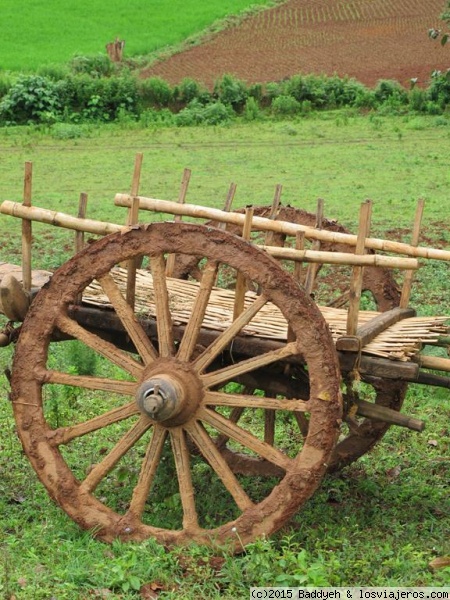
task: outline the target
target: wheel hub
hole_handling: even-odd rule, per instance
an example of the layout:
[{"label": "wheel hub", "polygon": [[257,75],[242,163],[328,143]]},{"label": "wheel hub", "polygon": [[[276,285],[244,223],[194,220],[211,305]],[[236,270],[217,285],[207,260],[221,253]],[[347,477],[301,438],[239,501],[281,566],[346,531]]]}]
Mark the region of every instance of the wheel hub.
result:
[{"label": "wheel hub", "polygon": [[142,379],[137,391],[135,399],[140,412],[151,419],[167,426],[176,426],[187,422],[192,416],[198,407],[203,396],[203,388],[197,376],[187,366],[177,362],[165,360],[158,364],[154,364]]},{"label": "wheel hub", "polygon": [[161,375],[153,377],[147,380],[139,387],[136,397],[136,401],[140,410],[151,419],[161,422],[171,418],[180,412],[183,404],[184,395],[183,390],[176,380],[168,376]]}]

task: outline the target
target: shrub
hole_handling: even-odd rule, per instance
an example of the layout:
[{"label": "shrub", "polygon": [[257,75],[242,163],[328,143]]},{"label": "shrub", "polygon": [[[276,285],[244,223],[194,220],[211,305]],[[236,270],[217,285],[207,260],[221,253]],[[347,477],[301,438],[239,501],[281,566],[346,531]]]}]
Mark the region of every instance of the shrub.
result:
[{"label": "shrub", "polygon": [[230,107],[225,105],[221,102],[216,102],[206,105],[203,109],[203,115],[204,123],[208,125],[214,125],[223,124],[231,121],[234,115],[233,111]]},{"label": "shrub", "polygon": [[181,81],[179,85],[174,87],[173,95],[173,99],[176,100],[185,105],[189,104],[192,100],[196,99],[203,103],[210,101],[211,95],[207,89],[191,78],[186,78]]},{"label": "shrub", "polygon": [[6,74],[1,74],[0,77],[0,99],[8,93],[12,85],[12,81],[10,77]]},{"label": "shrub", "polygon": [[175,117],[175,123],[179,126],[191,126],[204,124],[207,125],[217,125],[229,122],[233,116],[233,112],[231,108],[220,102],[211,103],[205,106],[196,100],[194,100],[184,109],[179,112]]},{"label": "shrub", "polygon": [[396,102],[399,104],[406,104],[408,100],[408,95],[406,91],[397,81],[385,80],[380,80],[377,85],[374,91],[375,101],[380,105],[384,103],[389,100],[391,103]]},{"label": "shrub", "polygon": [[232,106],[234,110],[241,110],[245,104],[248,94],[246,85],[241,81],[229,74],[225,74],[222,78],[215,83],[214,90],[214,96],[223,104]]},{"label": "shrub", "polygon": [[100,53],[93,56],[87,56],[77,55],[73,57],[69,64],[69,67],[74,74],[87,74],[93,77],[108,77],[114,74],[115,70],[115,66],[108,56]]},{"label": "shrub", "polygon": [[426,92],[418,88],[413,88],[409,93],[409,107],[414,111],[419,112],[424,111],[425,107],[426,99]]},{"label": "shrub", "polygon": [[139,121],[144,127],[161,126],[169,126],[175,124],[175,115],[168,109],[163,109],[159,110],[150,108],[143,111],[140,116]]},{"label": "shrub", "polygon": [[302,105],[298,100],[291,96],[287,95],[282,95],[277,97],[272,101],[271,108],[273,114],[279,116],[290,116],[298,114],[301,110]]},{"label": "shrub", "polygon": [[61,104],[58,91],[59,91],[58,84],[46,78],[36,75],[20,76],[0,102],[0,121],[6,121],[18,124],[23,124],[29,122],[39,122],[44,114],[48,117],[49,113],[56,115],[61,112]]},{"label": "shrub", "polygon": [[60,81],[64,79],[68,76],[70,72],[66,65],[45,65],[40,67],[36,74],[49,79],[53,81]]},{"label": "shrub", "polygon": [[261,110],[259,105],[257,101],[254,97],[250,96],[247,100],[243,112],[243,117],[245,121],[253,121],[257,120],[261,118]]},{"label": "shrub", "polygon": [[444,107],[450,103],[450,70],[445,73],[437,72],[433,74],[430,86],[429,85],[428,92],[429,98],[432,102],[437,103]]},{"label": "shrub", "polygon": [[173,98],[173,93],[169,83],[158,77],[151,77],[153,78],[146,79],[139,82],[139,90],[143,105],[146,107],[150,107],[161,108],[168,107]]},{"label": "shrub", "polygon": [[133,77],[127,75],[113,78],[93,78],[85,74],[71,75],[62,82],[60,94],[62,102],[67,112],[78,114],[80,119],[106,121],[115,119],[119,113],[124,111],[137,115],[139,111],[139,98],[137,80]]},{"label": "shrub", "polygon": [[270,82],[266,84],[265,93],[268,99],[273,99],[281,95],[283,95],[283,86],[281,83],[277,82]]},{"label": "shrub", "polygon": [[342,78],[334,76],[324,80],[324,88],[327,100],[327,106],[331,108],[347,106],[354,106],[357,100],[366,89],[364,85],[354,79]]},{"label": "shrub", "polygon": [[203,105],[199,101],[195,99],[185,108],[178,113],[175,117],[175,124],[178,126],[192,126],[199,125],[203,123]]}]

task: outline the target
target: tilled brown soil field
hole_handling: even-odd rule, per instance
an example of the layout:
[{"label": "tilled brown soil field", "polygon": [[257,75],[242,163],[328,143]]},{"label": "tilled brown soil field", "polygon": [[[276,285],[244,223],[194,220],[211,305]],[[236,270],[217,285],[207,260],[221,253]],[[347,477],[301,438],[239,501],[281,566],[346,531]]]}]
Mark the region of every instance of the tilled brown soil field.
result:
[{"label": "tilled brown soil field", "polygon": [[371,87],[380,79],[394,79],[406,86],[416,77],[420,86],[426,86],[434,69],[445,70],[450,66],[450,46],[442,47],[440,43],[429,39],[427,30],[432,27],[442,28],[444,24],[438,19],[444,8],[445,0],[290,0],[249,17],[238,25],[226,29],[204,40],[201,44],[191,47],[153,65],[141,72],[143,77],[158,76],[175,85],[187,76],[211,87],[224,74],[231,74],[248,83],[263,83],[282,80],[297,74],[321,74],[353,77]]}]

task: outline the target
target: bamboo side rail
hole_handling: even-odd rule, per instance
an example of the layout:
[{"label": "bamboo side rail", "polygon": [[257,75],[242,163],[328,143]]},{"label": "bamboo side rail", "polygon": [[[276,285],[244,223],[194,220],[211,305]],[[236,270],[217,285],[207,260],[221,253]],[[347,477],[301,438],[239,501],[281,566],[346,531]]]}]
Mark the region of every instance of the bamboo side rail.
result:
[{"label": "bamboo side rail", "polygon": [[[239,213],[225,213],[219,209],[203,207],[199,205],[187,204],[180,206],[175,202],[145,197],[140,197],[140,209],[145,210],[170,214],[178,214],[190,217],[208,219],[243,226],[245,216]],[[357,235],[317,229],[299,224],[290,223],[285,221],[270,220],[264,217],[255,216],[253,220],[253,229],[264,231],[270,230],[295,237],[297,231],[303,231],[306,238],[356,246],[357,240]],[[420,258],[450,261],[450,250],[444,250],[419,246],[376,238],[366,238],[365,248]],[[131,201],[129,194],[116,194],[115,201],[116,206],[128,207]]]},{"label": "bamboo side rail", "polygon": [[[264,246],[264,245],[257,246],[275,258],[281,258],[294,261],[315,262],[325,264],[355,265],[374,266],[403,269],[417,269],[419,265],[417,260],[413,258],[395,257],[373,254],[359,256],[349,253],[330,252],[307,250],[297,250],[293,248]],[[126,230],[127,226],[91,219],[81,219],[65,213],[49,210],[34,206],[28,207],[24,206],[20,203],[5,200],[0,206],[0,213],[19,218],[88,233],[101,236]],[[242,216],[244,221],[246,216],[236,213],[223,213],[227,216],[231,215]],[[274,224],[290,224],[280,221],[267,221]],[[260,218],[253,216],[253,223]],[[227,221],[222,218],[222,222]]]}]

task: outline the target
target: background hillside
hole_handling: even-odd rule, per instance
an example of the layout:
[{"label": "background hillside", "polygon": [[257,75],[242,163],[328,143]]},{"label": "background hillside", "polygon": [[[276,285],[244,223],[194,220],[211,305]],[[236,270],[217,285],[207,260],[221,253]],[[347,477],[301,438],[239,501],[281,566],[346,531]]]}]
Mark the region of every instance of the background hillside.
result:
[{"label": "background hillside", "polygon": [[280,80],[298,73],[311,73],[354,77],[363,83],[371,86],[381,79],[395,79],[408,86],[412,78],[417,78],[419,85],[426,85],[434,69],[445,70],[449,67],[449,50],[429,39],[427,33],[429,28],[442,26],[439,17],[443,10],[443,0],[309,0],[289,0],[277,6],[250,16],[238,25],[216,33],[199,45],[189,48],[153,65],[142,72],[142,77],[159,76],[174,85],[187,76],[211,86],[223,73],[229,73],[249,83],[261,83]]}]

